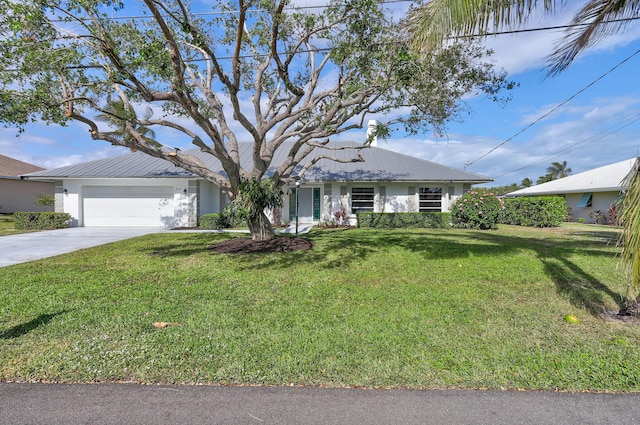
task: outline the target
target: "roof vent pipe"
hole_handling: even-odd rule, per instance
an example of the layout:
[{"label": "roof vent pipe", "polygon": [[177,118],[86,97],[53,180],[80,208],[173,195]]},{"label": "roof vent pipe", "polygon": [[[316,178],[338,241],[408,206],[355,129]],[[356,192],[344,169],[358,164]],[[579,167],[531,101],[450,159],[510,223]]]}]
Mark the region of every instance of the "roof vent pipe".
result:
[{"label": "roof vent pipe", "polygon": [[376,133],[377,121],[375,120],[369,120],[368,122],[366,136],[368,142],[370,139],[370,146],[373,147],[377,147],[377,138]]}]

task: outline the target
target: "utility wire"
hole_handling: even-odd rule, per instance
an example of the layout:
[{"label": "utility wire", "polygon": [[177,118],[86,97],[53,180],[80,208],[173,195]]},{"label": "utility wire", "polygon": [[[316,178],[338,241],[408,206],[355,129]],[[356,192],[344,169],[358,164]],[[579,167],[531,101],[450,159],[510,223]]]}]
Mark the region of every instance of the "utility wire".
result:
[{"label": "utility wire", "polygon": [[[195,12],[191,14],[194,16],[205,16],[226,15],[238,13],[241,11],[239,10],[230,10],[228,11]],[[150,19],[154,17],[150,15],[132,15],[130,16],[114,16],[101,18],[105,20],[118,20],[141,19]],[[285,11],[315,9],[325,9],[329,7],[328,5],[316,6],[292,6],[283,8]],[[381,2],[381,4],[404,3],[412,2],[415,0],[386,0]],[[262,12],[264,9],[248,9],[246,13],[251,13]],[[62,19],[57,19],[55,20],[51,20],[51,22],[66,22]]]},{"label": "utility wire", "polygon": [[639,121],[640,121],[640,115],[639,113],[602,131],[564,148],[556,152],[551,155],[518,168],[504,173],[495,177],[496,179],[533,166],[543,163],[545,163],[561,154],[567,153],[602,140],[605,137],[616,133]]},{"label": "utility wire", "polygon": [[[470,38],[490,36],[501,35],[505,35],[523,33],[554,30],[588,26],[592,24],[589,23],[579,23],[575,24],[568,24],[553,26],[529,28],[517,30],[509,30],[466,35],[460,35],[449,37],[449,39]],[[605,24],[627,22],[640,20],[640,16],[636,17],[613,19],[601,22],[600,24]]]},{"label": "utility wire", "polygon": [[471,165],[484,158],[507,143],[511,141],[521,134],[541,121],[585,91],[591,87],[625,63],[636,55],[640,53],[640,48],[632,54],[601,75],[597,78],[561,103],[556,106],[546,113],[541,116],[513,135],[473,161],[464,164],[464,168],[466,169]]},{"label": "utility wire", "polygon": [[[488,35],[500,35],[513,34],[523,32],[544,31],[558,29],[565,29],[579,25],[573,25],[570,24],[566,25],[534,28],[522,30],[518,30],[490,33],[480,35],[462,36],[457,38],[476,37]],[[66,67],[68,69],[98,69],[103,67],[99,65],[78,65]],[[312,50],[302,49],[297,52],[299,53],[319,53],[328,51],[332,48],[318,48]],[[121,19],[149,18],[151,16],[128,16],[130,17],[114,18],[104,18],[108,20]],[[640,16],[635,18],[630,18],[606,21],[601,22],[603,23],[612,23],[629,20],[639,20]],[[184,60],[188,63],[207,61],[206,57],[201,59]],[[390,0],[383,3],[393,3],[411,1],[409,0]],[[239,58],[243,59],[252,58],[255,56],[247,54],[248,55],[240,55]],[[233,59],[231,56],[223,56],[216,59],[221,60]],[[228,13],[230,12],[204,12],[208,14],[217,14]],[[327,6],[306,6],[303,8],[318,8],[325,7]],[[472,162],[464,164],[467,167],[483,157],[481,157]],[[18,69],[5,69],[6,72],[14,72]],[[65,38],[74,39],[78,37],[62,37]],[[50,22],[57,22],[53,20]],[[580,24],[584,25],[588,24]]]}]

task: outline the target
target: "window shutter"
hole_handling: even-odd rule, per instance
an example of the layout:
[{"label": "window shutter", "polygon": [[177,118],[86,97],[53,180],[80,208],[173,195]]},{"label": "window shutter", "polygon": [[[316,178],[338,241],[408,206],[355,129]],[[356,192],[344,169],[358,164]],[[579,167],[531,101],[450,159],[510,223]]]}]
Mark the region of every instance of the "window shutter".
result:
[{"label": "window shutter", "polygon": [[582,197],[578,203],[577,206],[583,208],[592,206],[592,193],[584,193]]}]

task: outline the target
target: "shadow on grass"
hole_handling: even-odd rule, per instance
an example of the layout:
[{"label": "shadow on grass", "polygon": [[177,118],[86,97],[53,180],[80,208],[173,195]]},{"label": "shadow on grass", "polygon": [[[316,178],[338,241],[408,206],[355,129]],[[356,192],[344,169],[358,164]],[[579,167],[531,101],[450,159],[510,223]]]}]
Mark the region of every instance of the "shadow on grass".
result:
[{"label": "shadow on grass", "polygon": [[617,257],[617,252],[603,252],[602,246],[612,246],[617,241],[618,235],[614,230],[606,232],[573,232],[573,238],[556,238],[522,237],[487,234],[481,231],[478,237],[484,240],[496,241],[503,246],[526,248],[535,252],[537,259],[542,263],[545,272],[554,284],[558,293],[566,297],[572,305],[578,308],[587,310],[592,316],[601,316],[605,311],[605,296],[610,297],[617,305],[620,310],[624,304],[623,294],[613,291],[603,282],[584,270],[569,258],[573,253],[585,256],[604,256]]},{"label": "shadow on grass", "polygon": [[[303,236],[313,241],[313,250],[267,254],[263,253],[240,255],[237,268],[247,270],[258,270],[270,268],[285,269],[302,264],[317,264],[326,269],[344,268],[389,249],[402,249],[421,256],[426,260],[440,260],[472,257],[505,256],[523,251],[532,253],[532,257],[541,262],[547,275],[555,285],[558,293],[567,297],[572,304],[594,315],[601,315],[605,308],[605,297],[609,297],[622,307],[623,295],[611,290],[606,284],[587,272],[569,258],[573,255],[587,256],[617,256],[616,251],[604,251],[602,247],[610,247],[617,239],[617,231],[597,232],[573,232],[570,236],[540,233],[517,235],[510,235],[489,231],[467,231],[445,230],[438,232],[413,230],[385,231],[356,229],[317,230]],[[148,254],[156,256],[185,256],[206,251],[206,246],[229,239],[232,235],[204,235],[193,235],[182,244],[168,245],[158,244],[157,249],[150,248]]]},{"label": "shadow on grass", "polygon": [[230,234],[210,233],[181,233],[171,234],[171,240],[175,240],[175,235],[179,235],[181,243],[167,243],[155,238],[153,246],[146,246],[142,251],[146,254],[152,257],[166,258],[171,257],[185,257],[210,251],[206,248],[210,245],[227,240],[235,236]]},{"label": "shadow on grass", "polygon": [[0,331],[0,339],[5,339],[5,340],[17,338],[22,336],[38,328],[39,327],[47,324],[57,316],[61,315],[68,312],[68,310],[64,310],[55,313],[47,314],[42,314],[28,322],[15,326],[4,331]]},{"label": "shadow on grass", "polygon": [[605,284],[583,270],[572,262],[564,258],[556,259],[541,259],[547,274],[553,281],[556,286],[557,292],[567,297],[572,304],[577,307],[586,309],[591,315],[595,316],[602,315],[605,311],[605,303],[603,295],[607,295],[615,301],[619,309],[623,308],[623,299],[622,295],[613,291]]}]

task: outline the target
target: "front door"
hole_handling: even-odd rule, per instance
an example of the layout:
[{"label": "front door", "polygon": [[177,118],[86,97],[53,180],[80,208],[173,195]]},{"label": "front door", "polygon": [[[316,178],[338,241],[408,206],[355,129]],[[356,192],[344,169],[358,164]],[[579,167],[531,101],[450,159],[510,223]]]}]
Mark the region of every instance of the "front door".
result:
[{"label": "front door", "polygon": [[298,217],[300,222],[313,222],[313,188],[299,188],[298,199],[298,208],[299,206]]}]

